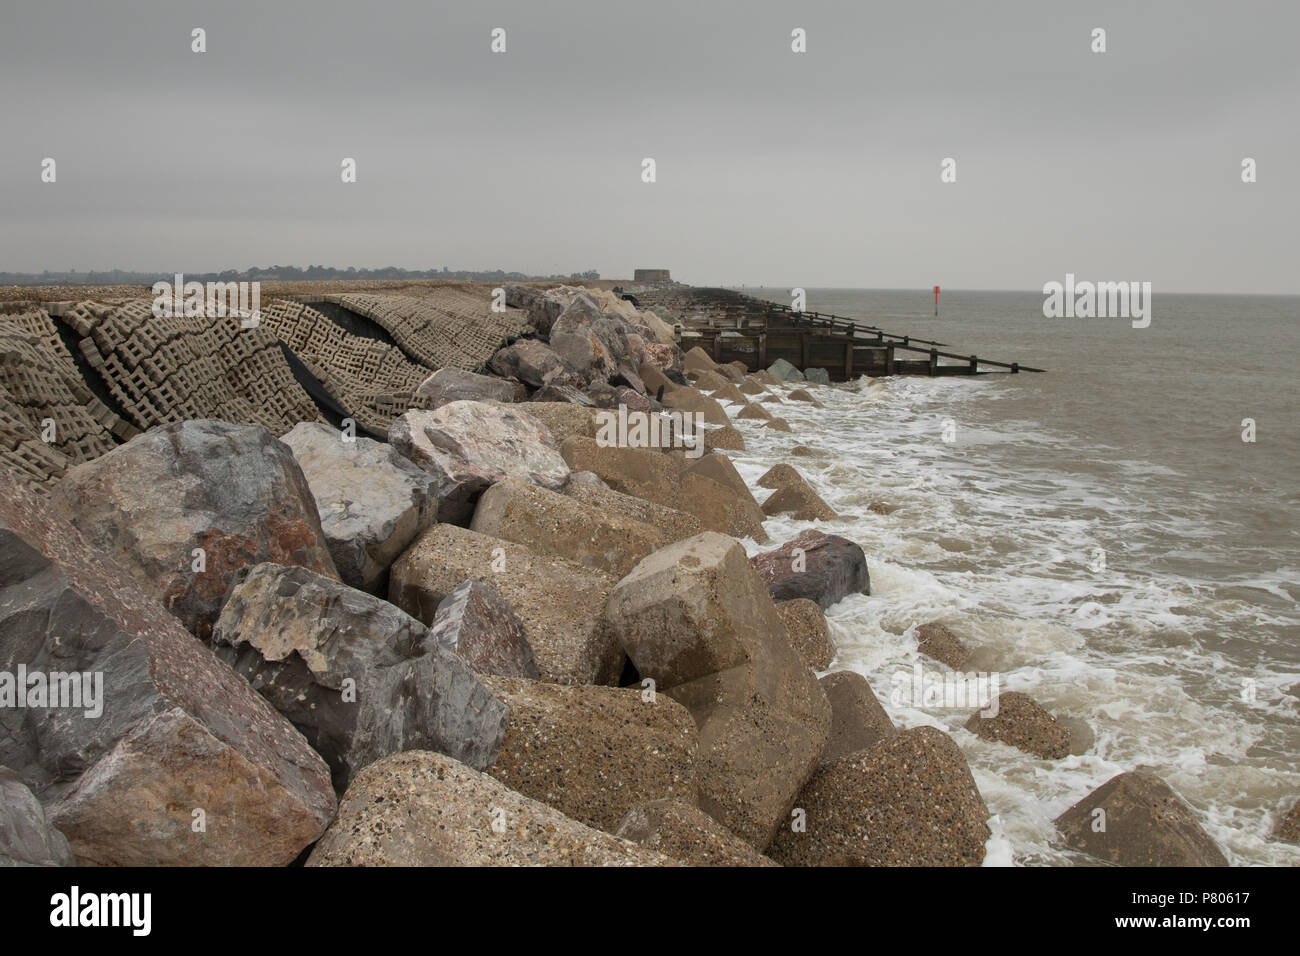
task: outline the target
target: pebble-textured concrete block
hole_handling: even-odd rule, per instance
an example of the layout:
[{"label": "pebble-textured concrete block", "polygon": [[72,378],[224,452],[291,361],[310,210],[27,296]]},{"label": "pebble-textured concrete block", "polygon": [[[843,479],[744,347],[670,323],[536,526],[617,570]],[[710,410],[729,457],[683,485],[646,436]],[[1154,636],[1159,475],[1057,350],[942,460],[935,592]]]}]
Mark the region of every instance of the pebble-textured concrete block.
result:
[{"label": "pebble-textured concrete block", "polygon": [[363,770],[342,800],[337,819],[314,848],[307,866],[658,866],[677,864],[666,856],[586,826],[541,803],[514,792],[496,780],[441,754],[413,751],[387,757]]},{"label": "pebble-textured concrete block", "polygon": [[1229,865],[1221,849],[1200,825],[1193,812],[1161,778],[1145,771],[1132,771],[1117,775],[1059,816],[1054,823],[1067,845],[1095,857],[1118,865],[1176,867]]},{"label": "pebble-textured concrete block", "polygon": [[660,799],[684,799],[694,804],[696,785],[694,758],[697,744],[696,724],[688,710],[665,694],[647,694],[640,688],[556,685],[518,679],[484,677],[485,684],[510,708],[507,731],[495,763],[485,771],[516,791],[544,803],[589,826],[612,832],[631,808],[638,803]]},{"label": "pebble-textured concrete block", "polygon": [[872,747],[822,766],[799,795],[795,806],[806,811],[805,830],[799,831],[788,825],[781,829],[768,854],[785,866],[964,866],[981,864],[990,832],[986,822],[989,814],[960,749],[949,736],[931,727],[918,727],[887,737]]}]

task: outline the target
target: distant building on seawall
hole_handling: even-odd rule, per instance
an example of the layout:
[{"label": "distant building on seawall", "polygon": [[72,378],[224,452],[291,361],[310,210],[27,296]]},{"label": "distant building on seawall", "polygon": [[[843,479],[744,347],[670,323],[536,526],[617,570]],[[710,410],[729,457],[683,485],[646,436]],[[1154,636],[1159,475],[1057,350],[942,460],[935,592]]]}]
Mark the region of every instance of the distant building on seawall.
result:
[{"label": "distant building on seawall", "polygon": [[670,272],[668,269],[634,269],[634,283],[638,284],[647,285],[666,284],[671,283]]}]

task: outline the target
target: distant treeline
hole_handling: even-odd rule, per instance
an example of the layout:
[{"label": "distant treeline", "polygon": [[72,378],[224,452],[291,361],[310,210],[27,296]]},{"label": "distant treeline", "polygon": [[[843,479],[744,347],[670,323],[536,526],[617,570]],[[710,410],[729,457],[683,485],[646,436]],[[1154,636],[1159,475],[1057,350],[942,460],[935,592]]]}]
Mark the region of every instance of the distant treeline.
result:
[{"label": "distant treeline", "polygon": [[[243,271],[228,270],[217,273],[184,273],[186,281],[248,281],[437,279],[492,282],[543,279],[600,279],[599,273],[595,270],[565,275],[534,276],[518,272],[449,270],[445,267],[440,270],[411,270],[394,267],[386,267],[375,269],[339,268],[311,265],[305,268],[274,265],[269,267],[253,267]],[[75,271],[59,272],[47,270],[41,273],[0,273],[0,285],[151,285],[158,281],[173,281],[174,273],[135,272],[119,270],[79,272]]]}]

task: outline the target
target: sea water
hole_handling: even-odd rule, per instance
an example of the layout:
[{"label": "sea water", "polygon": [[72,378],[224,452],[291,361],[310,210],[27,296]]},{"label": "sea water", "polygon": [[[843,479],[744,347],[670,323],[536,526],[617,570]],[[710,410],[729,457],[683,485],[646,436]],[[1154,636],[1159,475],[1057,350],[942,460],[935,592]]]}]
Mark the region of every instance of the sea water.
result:
[{"label": "sea water", "polygon": [[[1300,848],[1271,838],[1279,817],[1300,795],[1300,555],[1296,521],[1300,467],[1300,298],[1155,295],[1151,325],[1135,330],[1126,319],[1044,318],[1041,293],[943,292],[937,319],[930,291],[808,290],[807,308],[946,343],[947,350],[1048,369],[1044,374],[868,378],[814,391],[824,410],[792,402],[768,408],[791,423],[793,435],[741,420],[748,451],[732,454],[749,484],[776,462],[790,461],[846,520],[820,525],[859,543],[868,556],[873,594],[843,599],[826,614],[839,652],[831,668],[861,672],[899,728],[931,724],[950,733],[966,755],[992,817],[986,864],[1086,865],[1090,860],[1058,843],[1052,819],[1117,773],[1142,767],[1160,775],[1184,798],[1233,864],[1300,865]],[[914,625],[945,620],[976,650],[971,670],[998,672],[1002,690],[1023,690],[1055,714],[1086,721],[1096,740],[1084,754],[1048,762],[965,731],[969,711],[891,702],[892,676],[920,662],[927,672],[944,667],[917,654]],[[751,553],[777,546],[809,525],[784,516],[767,520],[771,544],[746,543]],[[820,459],[789,456],[800,442],[826,452]],[[787,289],[743,290],[789,304]],[[894,509],[886,515],[868,510],[874,502]]]}]

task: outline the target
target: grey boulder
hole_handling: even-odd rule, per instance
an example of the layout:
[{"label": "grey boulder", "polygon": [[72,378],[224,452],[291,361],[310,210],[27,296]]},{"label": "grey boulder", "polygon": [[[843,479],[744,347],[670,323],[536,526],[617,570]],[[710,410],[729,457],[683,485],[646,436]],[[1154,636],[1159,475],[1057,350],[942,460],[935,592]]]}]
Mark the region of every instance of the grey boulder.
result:
[{"label": "grey boulder", "polygon": [[418,387],[415,394],[428,400],[429,408],[437,408],[452,401],[463,400],[513,402],[519,400],[516,384],[497,377],[478,374],[451,367],[446,367],[436,371]]},{"label": "grey boulder", "polygon": [[5,767],[0,767],[0,867],[13,866],[72,866],[74,861],[68,842],[62,833],[48,823],[42,805],[24,784],[18,774]]},{"label": "grey boulder", "polygon": [[300,568],[265,564],[255,567],[233,591],[213,632],[218,654],[299,729],[330,766],[336,791],[343,792],[360,769],[386,755],[407,750],[436,750],[481,770],[494,761],[505,729],[506,708],[478,679],[466,664],[434,639],[423,624],[381,599]]},{"label": "grey boulder", "polygon": [[332,576],[337,574],[309,485],[290,449],[259,425],[235,425],[216,420],[183,421],[154,428],[106,454],[69,471],[54,490],[52,501],[91,544],[106,552],[195,635],[206,640],[237,570],[266,561],[302,566]]},{"label": "grey boulder", "polygon": [[0,671],[45,675],[47,686],[61,686],[61,706],[0,707],[0,763],[15,771],[45,805],[49,822],[65,835],[78,862],[84,865],[286,865],[321,835],[337,808],[327,766],[290,724],[103,553],[96,551],[43,501],[0,468]]},{"label": "grey boulder", "polygon": [[533,339],[521,339],[496,351],[489,361],[488,366],[491,371],[505,378],[514,378],[532,387],[540,387],[555,376],[563,374],[565,370],[563,361],[546,343]]},{"label": "grey boulder", "polygon": [[507,601],[490,585],[474,580],[466,580],[438,604],[430,630],[434,639],[458,656],[478,674],[537,679],[539,674],[533,650],[527,639],[525,628]]},{"label": "grey boulder", "polygon": [[470,401],[454,401],[437,409],[408,411],[394,421],[388,437],[394,448],[436,479],[440,521],[467,526],[479,494],[493,483],[513,476],[556,491],[566,483],[570,472],[548,428],[519,407]]},{"label": "grey boulder", "polygon": [[345,442],[337,430],[319,423],[300,423],[280,440],[291,448],[315,499],[327,546],[343,582],[374,594],[387,594],[389,567],[408,545],[437,520],[436,479],[385,444],[361,436]]},{"label": "grey boulder", "polygon": [[804,531],[779,548],[753,556],[750,562],[762,578],[774,601],[783,601],[804,597],[817,602],[824,610],[852,593],[870,594],[870,579],[865,555],[860,546],[840,536],[809,529]]},{"label": "grey boulder", "polygon": [[792,364],[784,359],[778,359],[766,370],[772,375],[784,382],[797,381],[803,381],[807,377]]}]

